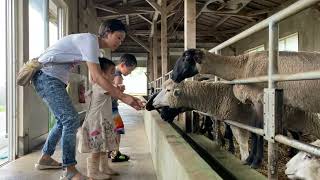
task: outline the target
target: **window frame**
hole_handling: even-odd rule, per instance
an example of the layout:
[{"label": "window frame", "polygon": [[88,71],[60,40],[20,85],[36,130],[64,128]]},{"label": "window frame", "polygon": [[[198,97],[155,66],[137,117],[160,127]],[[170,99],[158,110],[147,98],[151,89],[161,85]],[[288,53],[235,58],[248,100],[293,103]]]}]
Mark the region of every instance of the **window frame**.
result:
[{"label": "window frame", "polygon": [[281,41],[284,41],[284,47],[285,47],[284,51],[288,51],[290,50],[286,50],[286,40],[292,37],[297,36],[297,42],[298,40],[297,44],[298,42],[297,47],[297,51],[299,51],[299,34],[300,33],[297,32],[293,33],[287,36],[280,38],[278,42],[280,44]]}]

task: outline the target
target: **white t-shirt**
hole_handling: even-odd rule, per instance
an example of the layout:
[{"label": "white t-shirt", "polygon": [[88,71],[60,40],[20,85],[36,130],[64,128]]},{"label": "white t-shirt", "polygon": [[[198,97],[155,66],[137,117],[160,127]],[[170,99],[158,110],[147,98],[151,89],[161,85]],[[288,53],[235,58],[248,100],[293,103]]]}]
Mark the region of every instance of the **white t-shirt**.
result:
[{"label": "white t-shirt", "polygon": [[[59,40],[53,45],[48,48],[44,53],[39,56],[39,61],[45,65],[41,70],[46,74],[53,77],[58,78],[66,84],[69,80],[69,76],[71,69],[82,61],[87,61],[99,64],[98,58],[100,53],[99,50],[98,38],[94,34],[86,33],[81,33],[79,34],[74,34],[66,36]],[[61,63],[63,64],[56,64]]]}]

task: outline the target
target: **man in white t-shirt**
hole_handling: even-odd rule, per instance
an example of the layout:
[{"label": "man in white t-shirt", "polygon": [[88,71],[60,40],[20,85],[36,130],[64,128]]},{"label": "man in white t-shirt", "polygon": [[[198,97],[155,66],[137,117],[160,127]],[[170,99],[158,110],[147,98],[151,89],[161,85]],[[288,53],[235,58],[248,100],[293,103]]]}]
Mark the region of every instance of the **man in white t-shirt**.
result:
[{"label": "man in white t-shirt", "polygon": [[[113,51],[120,46],[125,37],[126,29],[123,23],[119,20],[109,20],[102,23],[99,32],[99,36],[89,33],[73,34],[62,38],[40,55],[39,61],[45,65],[41,70],[36,73],[32,80],[37,93],[47,104],[57,120],[56,123],[50,132],[42,151],[42,155],[36,166],[37,169],[49,169],[66,167],[66,170],[60,179],[85,179],[86,177],[79,173],[75,167],[77,163],[75,159],[76,133],[79,123],[78,114],[73,106],[70,98],[67,93],[65,88],[68,81],[70,72],[73,67],[84,61],[87,65],[91,76],[91,80],[96,83],[105,90],[109,92],[112,97],[117,98],[138,110],[143,107],[143,103],[138,99],[132,96],[122,93],[119,89],[115,88],[110,80],[103,78],[98,59],[99,53],[99,48],[109,48]],[[51,157],[60,138],[62,147],[62,164],[52,159]]]}]

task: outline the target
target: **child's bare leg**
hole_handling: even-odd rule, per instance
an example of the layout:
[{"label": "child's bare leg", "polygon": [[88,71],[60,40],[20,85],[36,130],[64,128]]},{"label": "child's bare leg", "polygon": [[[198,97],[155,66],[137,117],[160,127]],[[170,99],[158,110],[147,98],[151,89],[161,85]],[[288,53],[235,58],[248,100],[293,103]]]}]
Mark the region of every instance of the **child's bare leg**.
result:
[{"label": "child's bare leg", "polygon": [[100,159],[99,170],[104,173],[110,175],[119,175],[119,173],[110,168],[108,160],[106,153],[107,152],[101,152],[100,155]]},{"label": "child's bare leg", "polygon": [[117,143],[117,151],[119,151],[120,144],[121,134],[118,134],[118,132],[116,137]]},{"label": "child's bare leg", "polygon": [[108,179],[112,178],[108,175],[99,171],[100,157],[101,159],[100,152],[97,153],[91,153],[91,157],[88,157],[87,160],[87,171],[88,177],[99,180],[102,179]]},{"label": "child's bare leg", "polygon": [[117,133],[116,137],[117,143],[116,150],[112,152],[111,156],[112,158],[112,162],[124,162],[129,160],[131,158],[128,155],[124,154],[119,151],[120,144],[121,134],[119,134]]}]

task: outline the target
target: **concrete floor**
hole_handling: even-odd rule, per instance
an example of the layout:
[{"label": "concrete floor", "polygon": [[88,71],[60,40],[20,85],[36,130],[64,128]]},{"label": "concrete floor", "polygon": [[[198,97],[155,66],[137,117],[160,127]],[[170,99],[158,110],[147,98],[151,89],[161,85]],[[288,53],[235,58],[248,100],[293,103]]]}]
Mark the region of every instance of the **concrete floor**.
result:
[{"label": "concrete floor", "polygon": [[[138,112],[123,104],[120,104],[120,114],[121,114],[125,124],[126,134],[122,138],[120,151],[131,156],[130,162],[116,163],[111,163],[112,168],[120,173],[120,176],[113,176],[112,180],[157,180],[153,165],[143,122],[143,112]],[[63,170],[49,170],[39,171],[34,168],[34,164],[36,163],[41,153],[40,150],[36,150],[36,151],[18,159],[0,168],[0,180],[58,180]],[[86,171],[86,160],[87,154],[83,154],[77,153],[78,169],[85,174]],[[56,159],[60,160],[61,156],[61,151],[59,147],[53,157]]]}]

